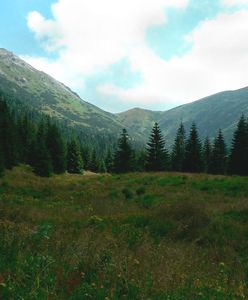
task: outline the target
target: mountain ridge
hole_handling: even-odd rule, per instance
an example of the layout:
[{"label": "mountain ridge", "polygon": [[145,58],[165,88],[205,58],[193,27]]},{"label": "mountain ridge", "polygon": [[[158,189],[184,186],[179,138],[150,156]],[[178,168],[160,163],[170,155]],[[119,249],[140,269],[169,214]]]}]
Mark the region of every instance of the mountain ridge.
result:
[{"label": "mountain ridge", "polygon": [[221,128],[228,143],[230,144],[233,131],[236,124],[242,113],[248,114],[248,87],[220,92],[189,103],[187,103],[165,111],[155,111],[136,107],[120,113],[113,113],[107,112],[88,102],[83,100],[80,96],[64,84],[58,81],[49,75],[32,67],[32,66],[8,50],[0,48],[0,91],[11,96],[15,99],[16,98],[26,105],[55,118],[62,121],[71,127],[75,127],[81,130],[86,130],[93,134],[108,134],[117,137],[123,128],[126,128],[133,140],[140,144],[145,144],[149,135],[154,122],[158,122],[166,141],[168,147],[172,146],[176,131],[181,121],[188,131],[193,121],[196,122],[201,138],[208,136],[213,139],[218,129]]}]

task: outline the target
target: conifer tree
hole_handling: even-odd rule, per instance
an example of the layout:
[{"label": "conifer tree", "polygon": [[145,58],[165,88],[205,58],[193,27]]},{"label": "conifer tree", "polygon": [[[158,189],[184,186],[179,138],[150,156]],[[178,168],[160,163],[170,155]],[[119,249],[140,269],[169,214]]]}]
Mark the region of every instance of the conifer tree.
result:
[{"label": "conifer tree", "polygon": [[219,130],[218,134],[215,139],[214,142],[211,159],[210,169],[210,173],[215,174],[224,174],[226,171],[226,156],[227,152],[226,151],[226,147],[223,135],[221,130]]},{"label": "conifer tree", "polygon": [[135,163],[134,170],[140,172],[144,172],[146,169],[146,159],[147,155],[146,151],[142,150],[136,150],[135,153]]},{"label": "conifer tree", "polygon": [[202,171],[202,165],[201,148],[201,144],[198,133],[197,128],[195,123],[193,123],[191,127],[190,133],[186,143],[185,150],[184,171],[189,172],[197,172],[195,173]]},{"label": "conifer tree", "polygon": [[41,122],[38,128],[36,138],[33,143],[33,151],[35,151],[31,154],[32,156],[32,165],[36,174],[40,176],[47,177],[51,176],[52,172],[53,172],[52,167],[52,163],[50,154],[47,147],[46,140],[46,134],[45,127],[43,122]]},{"label": "conifer tree", "polygon": [[19,119],[17,124],[19,141],[19,158],[21,162],[26,163],[30,163],[30,156],[32,153],[32,149],[33,142],[35,138],[35,134],[34,123],[33,125],[27,115],[25,115]]},{"label": "conifer tree", "polygon": [[89,170],[90,168],[91,152],[88,146],[82,146],[81,149],[81,154],[83,161],[84,168],[85,170]]},{"label": "conifer tree", "polygon": [[56,125],[50,123],[52,122],[48,121],[47,126],[47,137],[46,139],[47,147],[49,151],[51,157],[53,169],[54,173],[59,174],[61,174],[65,172],[66,168],[66,152],[65,145],[62,138],[60,133]]},{"label": "conifer tree", "polygon": [[99,159],[101,160],[98,160],[98,172],[102,173],[106,173],[107,172],[105,162],[103,159]]},{"label": "conifer tree", "polygon": [[94,149],[91,156],[89,166],[89,170],[96,173],[100,170],[98,170],[99,168],[99,162],[97,157],[96,150]]},{"label": "conifer tree", "polygon": [[72,140],[68,143],[67,148],[67,171],[70,173],[78,174],[82,174],[83,172],[83,161],[81,155],[79,144],[74,140]]},{"label": "conifer tree", "polygon": [[0,145],[0,177],[2,177],[4,173],[4,163],[3,154],[3,150],[1,144]]},{"label": "conifer tree", "polygon": [[133,151],[129,141],[129,137],[127,132],[126,129],[123,129],[122,133],[118,141],[118,147],[115,153],[114,158],[114,171],[117,173],[124,173],[132,171],[133,167]]},{"label": "conifer tree", "polygon": [[11,118],[10,112],[7,106],[6,102],[5,102],[1,100],[0,103],[0,143],[2,146],[3,156],[2,158],[4,167],[9,169],[16,165],[18,155],[17,148],[16,129],[13,118]]},{"label": "conifer tree", "polygon": [[204,142],[203,149],[203,158],[204,172],[209,173],[210,171],[210,167],[212,155],[212,147],[210,141],[208,137],[207,136]]},{"label": "conifer tree", "polygon": [[179,172],[183,170],[183,164],[185,157],[185,139],[186,139],[185,135],[185,131],[183,123],[181,123],[177,131],[176,137],[174,141],[174,144],[172,149],[171,160],[171,167],[173,171],[177,171]]},{"label": "conifer tree", "polygon": [[160,129],[158,123],[155,123],[152,129],[152,130],[149,141],[147,144],[147,149],[146,147],[147,154],[146,163],[147,161],[146,167],[148,171],[163,171],[166,169],[166,165],[168,161],[168,153],[166,149],[165,148],[165,143]]},{"label": "conifer tree", "polygon": [[237,127],[234,133],[233,138],[231,151],[230,158],[230,163],[229,170],[231,174],[244,175],[248,175],[248,125],[244,115],[242,115],[237,125]]},{"label": "conifer tree", "polygon": [[112,173],[114,170],[114,158],[112,153],[110,149],[108,149],[107,155],[105,159],[105,162],[106,170],[108,173]]}]

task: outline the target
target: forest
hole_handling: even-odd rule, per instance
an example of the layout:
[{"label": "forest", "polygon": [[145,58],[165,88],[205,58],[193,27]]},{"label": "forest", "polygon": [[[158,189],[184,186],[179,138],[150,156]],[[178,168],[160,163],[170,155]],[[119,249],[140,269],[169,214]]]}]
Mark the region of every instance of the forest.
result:
[{"label": "forest", "polygon": [[216,137],[211,141],[207,136],[202,143],[197,130],[197,124],[193,123],[187,136],[183,123],[179,124],[172,148],[169,151],[166,147],[166,142],[157,123],[151,129],[151,133],[146,145],[142,147],[133,146],[127,130],[123,129],[118,141],[100,141],[100,146],[96,147],[94,140],[85,142],[77,131],[67,134],[63,131],[61,124],[57,123],[51,118],[43,116],[35,117],[31,114],[10,109],[2,96],[0,104],[0,169],[2,175],[5,169],[9,169],[19,164],[29,164],[37,175],[49,177],[53,174],[61,174],[65,172],[82,174],[84,169],[97,173],[105,173],[150,172],[159,172],[166,171],[198,173],[242,175],[248,175],[248,122],[244,114],[239,119],[233,135],[232,143],[228,148],[221,129],[216,133]]}]

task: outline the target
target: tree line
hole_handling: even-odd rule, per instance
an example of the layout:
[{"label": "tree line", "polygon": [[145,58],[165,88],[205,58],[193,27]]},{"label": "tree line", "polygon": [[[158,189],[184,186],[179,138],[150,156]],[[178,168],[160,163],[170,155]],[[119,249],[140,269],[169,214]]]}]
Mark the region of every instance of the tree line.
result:
[{"label": "tree line", "polygon": [[126,129],[122,131],[116,148],[109,144],[108,152],[99,154],[95,147],[84,143],[80,137],[73,135],[69,138],[65,138],[63,131],[55,122],[48,118],[34,119],[26,113],[15,115],[8,107],[3,98],[0,102],[0,175],[6,170],[21,163],[30,164],[36,174],[42,176],[49,176],[53,174],[61,174],[65,172],[82,174],[84,169],[96,172],[123,173],[137,171],[165,171],[188,172],[202,172],[214,174],[227,174],[248,175],[248,122],[244,115],[241,116],[234,133],[231,147],[228,151],[221,129],[219,130],[214,140],[210,141],[208,137],[202,143],[199,137],[197,127],[194,122],[187,137],[183,123],[179,125],[171,152],[166,148],[166,144],[158,124],[154,124],[145,149],[134,149]]},{"label": "tree line", "polygon": [[124,129],[119,140],[118,148],[113,157],[112,166],[112,170],[107,170],[112,172],[122,173],[134,171],[167,171],[186,172],[199,173],[201,172],[213,174],[225,174],[248,175],[248,122],[244,115],[242,115],[233,134],[231,149],[228,151],[221,129],[217,132],[216,136],[212,142],[207,136],[202,144],[200,140],[196,124],[193,122],[187,138],[183,123],[181,123],[177,131],[173,146],[170,152],[165,148],[165,142],[160,129],[158,123],[155,123],[152,129],[150,137],[146,147],[144,151],[138,153],[133,150],[126,130]]},{"label": "tree line", "polygon": [[43,118],[38,121],[26,113],[16,115],[13,111],[12,113],[3,98],[0,101],[0,174],[3,174],[5,169],[10,169],[19,164],[29,164],[37,175],[49,177],[53,174],[61,174],[65,172],[82,174],[84,168],[97,172],[105,172],[103,161],[96,153],[96,151],[86,145],[82,145],[81,139],[76,136],[69,139],[65,139],[60,128],[49,118]]}]

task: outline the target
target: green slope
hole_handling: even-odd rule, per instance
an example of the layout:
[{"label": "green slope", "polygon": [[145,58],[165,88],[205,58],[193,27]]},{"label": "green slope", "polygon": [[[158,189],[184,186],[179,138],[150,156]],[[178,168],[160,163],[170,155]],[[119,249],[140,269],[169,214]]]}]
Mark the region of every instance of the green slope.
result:
[{"label": "green slope", "polygon": [[167,146],[171,146],[173,142],[177,129],[181,121],[183,122],[187,130],[189,129],[194,120],[197,124],[201,138],[205,138],[208,134],[209,138],[213,138],[220,127],[223,130],[226,140],[230,144],[234,128],[242,113],[247,114],[248,116],[248,87],[233,91],[228,91],[216,94],[188,104],[180,106],[164,112],[160,112],[138,109],[136,108],[119,114],[120,121],[133,130],[147,137],[151,130],[152,125],[155,121],[159,122],[161,128],[166,139]]},{"label": "green slope", "polygon": [[230,144],[235,126],[242,113],[248,115],[248,87],[234,91],[228,91],[216,94],[202,99],[189,104],[183,105],[165,112],[163,114],[159,121],[162,131],[167,138],[169,144],[171,144],[175,135],[177,127],[182,120],[187,130],[190,127],[192,122],[195,121],[197,125],[202,139],[208,135],[212,139],[219,128],[221,128],[228,143]]},{"label": "green slope", "polygon": [[117,117],[113,114],[104,111],[91,104],[84,101],[67,87],[46,74],[35,69],[25,62],[10,52],[4,49],[0,49],[0,91],[12,97],[12,99],[16,99],[32,109],[39,111],[56,118],[70,125],[83,128],[94,129],[94,131],[103,131],[111,134],[119,132],[122,127]]},{"label": "green slope", "polygon": [[144,138],[148,136],[154,123],[154,122],[159,120],[163,114],[163,112],[157,111],[152,111],[138,108],[134,108],[125,112],[119,113],[118,115],[120,122],[124,124],[125,127],[129,128],[129,131],[138,133]]}]

